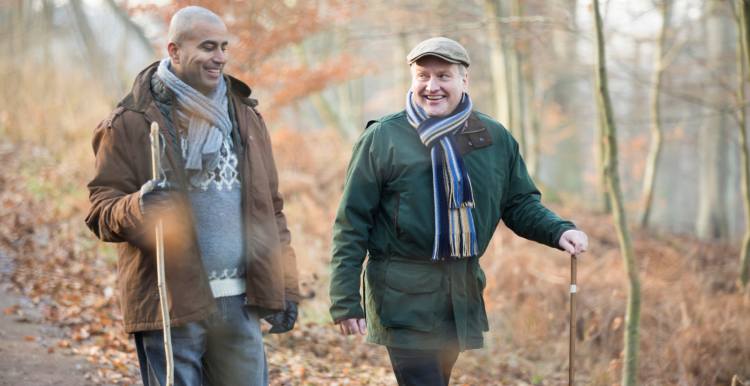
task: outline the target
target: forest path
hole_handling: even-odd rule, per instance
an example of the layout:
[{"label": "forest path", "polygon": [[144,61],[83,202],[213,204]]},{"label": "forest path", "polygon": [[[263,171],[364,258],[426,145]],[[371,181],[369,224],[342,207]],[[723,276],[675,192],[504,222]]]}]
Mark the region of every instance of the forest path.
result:
[{"label": "forest path", "polygon": [[[44,325],[42,313],[29,299],[12,292],[11,285],[0,282],[0,333],[0,386],[49,385],[69,386],[94,384],[84,379],[84,374],[93,368],[84,356],[74,354],[71,348],[60,348],[57,343],[64,338],[62,332],[55,328]],[[10,273],[13,267],[6,254],[0,248],[0,276],[4,273]]]}]

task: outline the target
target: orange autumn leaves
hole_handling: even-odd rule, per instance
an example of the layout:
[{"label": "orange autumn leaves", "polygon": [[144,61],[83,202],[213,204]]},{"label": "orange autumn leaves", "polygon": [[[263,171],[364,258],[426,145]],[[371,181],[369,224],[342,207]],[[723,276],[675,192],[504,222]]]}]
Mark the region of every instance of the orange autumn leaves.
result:
[{"label": "orange autumn leaves", "polygon": [[147,6],[148,10],[162,15],[167,25],[173,14],[183,7],[195,5],[209,9],[221,17],[227,26],[230,36],[227,65],[225,71],[245,82],[253,89],[253,97],[261,99],[264,113],[274,114],[276,110],[288,105],[301,98],[330,86],[362,75],[369,70],[369,66],[339,48],[332,42],[319,48],[318,52],[301,50],[304,56],[312,56],[315,60],[300,57],[292,51],[301,48],[302,43],[323,33],[344,27],[354,14],[362,10],[364,3],[360,0],[329,0],[315,1],[293,0],[259,0],[244,2],[221,0],[201,0],[197,1],[175,0],[165,7]]}]

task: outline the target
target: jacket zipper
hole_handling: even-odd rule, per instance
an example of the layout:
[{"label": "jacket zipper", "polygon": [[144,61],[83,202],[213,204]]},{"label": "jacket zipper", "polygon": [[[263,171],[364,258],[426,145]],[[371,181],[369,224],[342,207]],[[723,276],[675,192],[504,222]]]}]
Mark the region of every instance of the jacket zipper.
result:
[{"label": "jacket zipper", "polygon": [[397,192],[397,197],[395,213],[394,220],[394,224],[396,232],[397,239],[400,239],[400,234],[398,224],[399,209],[400,205],[400,201],[401,191]]}]

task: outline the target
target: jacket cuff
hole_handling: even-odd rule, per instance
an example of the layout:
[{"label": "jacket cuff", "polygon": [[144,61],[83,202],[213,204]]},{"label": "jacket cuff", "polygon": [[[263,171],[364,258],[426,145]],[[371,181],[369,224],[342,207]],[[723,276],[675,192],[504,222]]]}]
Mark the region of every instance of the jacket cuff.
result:
[{"label": "jacket cuff", "polygon": [[559,242],[561,238],[562,235],[566,232],[570,230],[578,230],[577,228],[573,227],[566,227],[561,230],[558,235],[555,239],[554,246],[555,247],[560,250],[565,251],[560,245]]},{"label": "jacket cuff", "polygon": [[299,304],[301,299],[300,300],[300,295],[291,293],[286,293],[285,296],[285,301],[291,301],[296,303]]},{"label": "jacket cuff", "polygon": [[337,324],[343,321],[351,319],[361,319],[366,317],[363,315],[359,315],[361,316],[346,316],[334,319],[334,324]]}]

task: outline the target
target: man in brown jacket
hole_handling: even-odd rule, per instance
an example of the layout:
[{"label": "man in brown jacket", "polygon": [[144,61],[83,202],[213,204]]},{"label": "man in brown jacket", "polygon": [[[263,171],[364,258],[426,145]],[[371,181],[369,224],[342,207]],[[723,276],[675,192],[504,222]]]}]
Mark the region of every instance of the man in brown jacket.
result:
[{"label": "man in brown jacket", "polygon": [[[92,142],[96,158],[96,175],[88,185],[92,206],[85,223],[103,241],[117,243],[119,289],[126,333],[134,333],[144,385],[165,385],[166,367],[155,258],[155,219],[164,219],[165,272],[177,385],[268,385],[268,380],[259,319],[264,316],[273,326],[270,332],[286,332],[294,327],[299,299],[296,262],[286,221],[268,131],[247,85],[221,72],[226,62],[227,30],[220,18],[209,10],[189,6],[177,12],[170,23],[169,58],[151,65],[138,75],[131,92],[97,128]],[[164,170],[160,180],[151,180],[150,123],[158,122],[163,146],[161,160]]]}]

